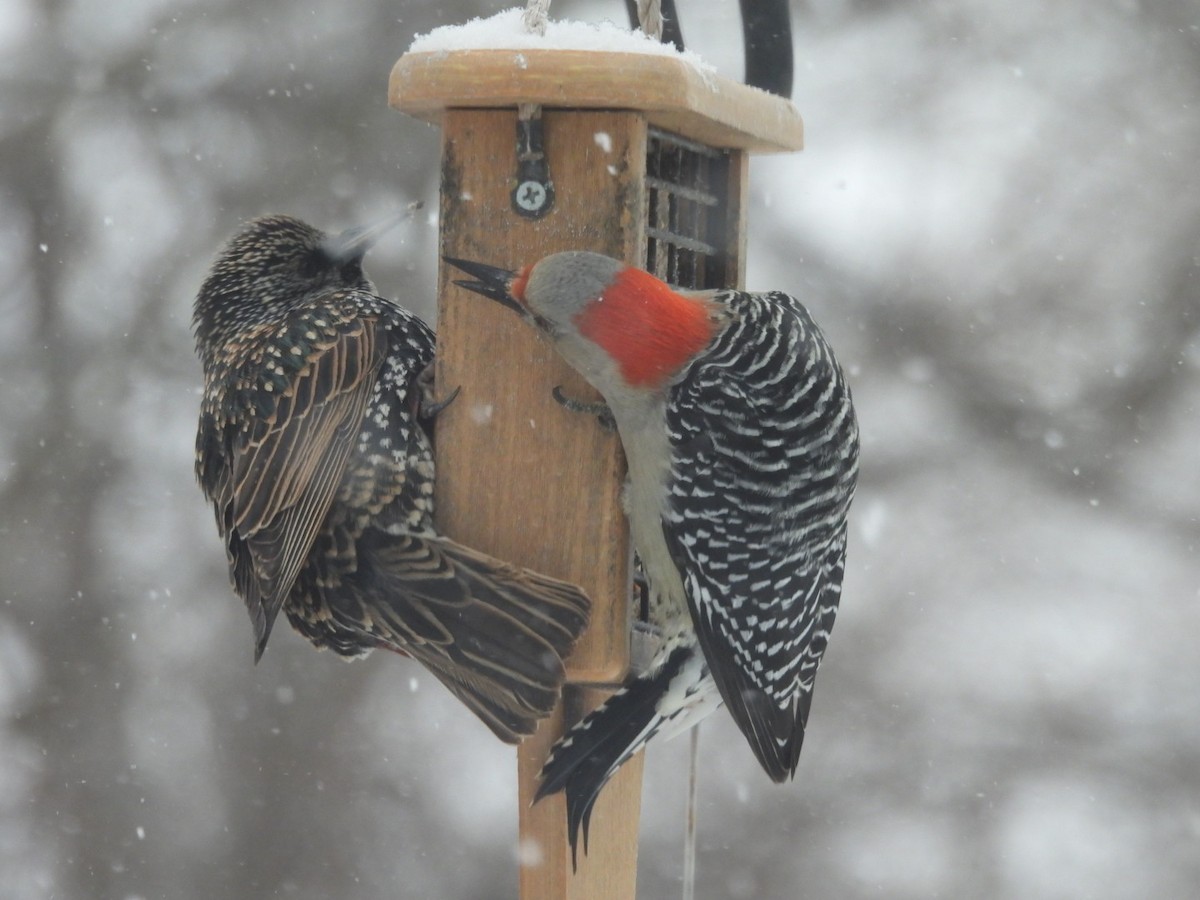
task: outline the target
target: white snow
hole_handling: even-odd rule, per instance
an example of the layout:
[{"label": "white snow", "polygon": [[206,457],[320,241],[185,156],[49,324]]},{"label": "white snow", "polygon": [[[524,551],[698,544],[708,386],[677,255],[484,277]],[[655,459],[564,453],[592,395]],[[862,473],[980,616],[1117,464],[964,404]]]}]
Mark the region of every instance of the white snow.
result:
[{"label": "white snow", "polygon": [[542,865],[546,855],[543,847],[536,839],[526,838],[518,844],[516,855],[518,865],[522,867],[536,867]]},{"label": "white snow", "polygon": [[598,23],[548,20],[545,35],[528,32],[522,22],[522,9],[511,8],[486,18],[475,18],[463,24],[442,26],[415,37],[408,52],[444,52],[487,49],[542,49],[632,53],[678,58],[705,74],[715,73],[715,68],[692,51],[679,52],[673,45],[659,42],[638,31],[629,31],[609,21]]}]

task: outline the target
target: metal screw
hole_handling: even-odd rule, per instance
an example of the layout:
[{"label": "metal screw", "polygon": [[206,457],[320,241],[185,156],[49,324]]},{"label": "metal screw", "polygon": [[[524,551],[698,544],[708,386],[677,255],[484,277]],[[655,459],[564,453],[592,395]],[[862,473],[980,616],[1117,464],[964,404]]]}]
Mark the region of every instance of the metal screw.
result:
[{"label": "metal screw", "polygon": [[529,212],[538,212],[547,203],[547,192],[544,185],[536,181],[524,181],[517,186],[514,199],[518,206]]}]

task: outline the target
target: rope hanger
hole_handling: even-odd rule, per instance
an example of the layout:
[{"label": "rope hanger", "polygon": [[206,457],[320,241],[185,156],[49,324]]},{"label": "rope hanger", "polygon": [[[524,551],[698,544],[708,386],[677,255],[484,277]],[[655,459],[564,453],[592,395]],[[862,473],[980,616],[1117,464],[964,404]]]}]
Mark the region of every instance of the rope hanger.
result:
[{"label": "rope hanger", "polygon": [[[662,41],[663,23],[661,0],[636,0],[637,18],[642,31],[656,41]],[[523,23],[528,31],[540,35],[545,35],[550,0],[528,0],[522,18]]]}]

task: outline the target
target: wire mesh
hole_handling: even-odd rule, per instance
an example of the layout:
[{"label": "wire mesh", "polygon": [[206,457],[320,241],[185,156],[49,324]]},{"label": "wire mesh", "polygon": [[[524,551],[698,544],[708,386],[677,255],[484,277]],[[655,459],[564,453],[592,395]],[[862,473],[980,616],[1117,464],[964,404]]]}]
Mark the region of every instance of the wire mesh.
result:
[{"label": "wire mesh", "polygon": [[729,175],[729,153],[656,129],[651,129],[648,136],[646,176],[647,198],[646,220],[647,270],[675,286],[697,289],[727,287],[728,246],[726,204]]}]

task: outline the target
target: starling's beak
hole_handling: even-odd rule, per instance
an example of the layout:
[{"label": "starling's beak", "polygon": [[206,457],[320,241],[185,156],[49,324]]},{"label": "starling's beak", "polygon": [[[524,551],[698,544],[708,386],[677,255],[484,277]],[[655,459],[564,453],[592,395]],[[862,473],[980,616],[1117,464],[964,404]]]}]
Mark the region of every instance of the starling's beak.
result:
[{"label": "starling's beak", "polygon": [[361,259],[370,248],[388,231],[410,218],[424,205],[422,201],[415,201],[404,209],[368,226],[355,226],[347,229],[339,234],[327,237],[322,244],[322,248],[332,261],[339,264]]},{"label": "starling's beak", "polygon": [[511,271],[477,262],[443,256],[444,261],[479,280],[454,280],[454,284],[489,298],[523,315],[527,315],[527,310],[511,295],[509,288],[516,274]]}]

